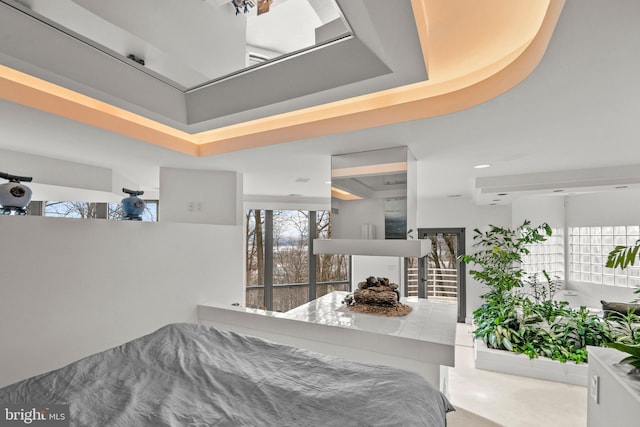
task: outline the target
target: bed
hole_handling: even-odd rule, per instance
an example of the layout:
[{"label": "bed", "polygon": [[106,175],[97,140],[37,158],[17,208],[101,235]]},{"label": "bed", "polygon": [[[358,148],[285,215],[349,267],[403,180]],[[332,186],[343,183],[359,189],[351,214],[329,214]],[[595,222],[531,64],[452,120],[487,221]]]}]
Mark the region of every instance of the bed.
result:
[{"label": "bed", "polygon": [[21,381],[0,390],[0,404],[69,404],[71,425],[78,426],[373,426],[446,426],[446,413],[454,409],[445,396],[416,374],[390,367],[364,364],[278,344],[258,338],[194,324],[170,324],[152,333],[112,349],[85,358],[57,370]]}]

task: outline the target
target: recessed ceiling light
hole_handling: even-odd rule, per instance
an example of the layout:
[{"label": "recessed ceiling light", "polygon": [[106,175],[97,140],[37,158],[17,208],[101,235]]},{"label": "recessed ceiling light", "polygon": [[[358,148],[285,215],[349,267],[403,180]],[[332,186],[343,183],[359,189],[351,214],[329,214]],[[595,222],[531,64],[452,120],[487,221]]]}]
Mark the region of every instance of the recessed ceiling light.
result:
[{"label": "recessed ceiling light", "polygon": [[500,199],[494,199],[491,201],[496,202],[498,202],[502,200]]},{"label": "recessed ceiling light", "polygon": [[447,197],[454,198],[463,196],[460,194],[452,194],[447,196]]},{"label": "recessed ceiling light", "polygon": [[506,196],[509,194],[507,193],[499,193],[496,195],[501,196]]},{"label": "recessed ceiling light", "polygon": [[629,187],[626,185],[620,185],[622,186],[617,186],[614,188],[619,189],[624,189]]},{"label": "recessed ceiling light", "polygon": [[473,168],[480,169],[487,168],[491,166],[490,164],[479,164],[472,167],[475,167]]},{"label": "recessed ceiling light", "polygon": [[295,193],[291,193],[287,195],[290,197],[300,197],[303,195],[301,194]]},{"label": "recessed ceiling light", "polygon": [[557,189],[552,191],[555,193],[563,192],[565,190],[561,189]]},{"label": "recessed ceiling light", "polygon": [[494,203],[491,203],[488,205],[492,206],[496,206],[498,204]]}]

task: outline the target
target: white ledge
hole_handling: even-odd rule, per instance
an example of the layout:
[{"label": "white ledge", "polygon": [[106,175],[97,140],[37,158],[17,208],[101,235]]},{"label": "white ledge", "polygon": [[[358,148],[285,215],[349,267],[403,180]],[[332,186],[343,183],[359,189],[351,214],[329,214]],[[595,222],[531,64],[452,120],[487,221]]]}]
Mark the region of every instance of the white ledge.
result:
[{"label": "white ledge", "polygon": [[527,355],[504,350],[491,349],[487,347],[483,340],[477,338],[474,340],[475,358],[475,368],[514,375],[540,379],[581,386],[586,388],[588,381],[588,363],[583,363],[577,364],[571,361],[565,363],[545,357],[541,357],[530,359]]},{"label": "white ledge", "polygon": [[431,242],[429,239],[411,240],[372,240],[350,239],[314,239],[313,244],[313,248],[314,254],[331,254],[354,255],[387,256],[410,257],[422,257],[428,255],[431,250]]}]

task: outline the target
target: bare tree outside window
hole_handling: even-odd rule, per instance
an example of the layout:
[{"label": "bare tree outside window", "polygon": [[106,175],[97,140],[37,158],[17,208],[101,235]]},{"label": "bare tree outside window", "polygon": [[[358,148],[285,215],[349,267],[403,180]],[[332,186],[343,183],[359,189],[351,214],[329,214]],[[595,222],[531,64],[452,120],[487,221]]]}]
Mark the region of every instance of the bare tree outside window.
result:
[{"label": "bare tree outside window", "polygon": [[[247,290],[246,305],[264,308],[265,262],[265,254],[268,250],[273,255],[272,276],[273,292],[272,305],[274,310],[285,311],[309,301],[310,281],[309,273],[311,261],[316,262],[316,298],[334,290],[348,290],[349,269],[348,256],[334,255],[317,255],[309,260],[309,237],[316,238],[330,238],[330,213],[326,211],[317,211],[315,224],[309,227],[310,213],[304,210],[272,210],[273,227],[267,229],[264,220],[266,211],[254,209],[246,210],[246,276]],[[273,239],[273,247],[267,248],[265,244],[267,231]]]},{"label": "bare tree outside window", "polygon": [[250,209],[246,211],[246,267],[246,280],[247,286],[264,285],[264,211]]},{"label": "bare tree outside window", "polygon": [[55,217],[78,218],[86,219],[91,218],[99,218],[98,213],[100,209],[99,203],[84,202],[76,201],[46,201],[44,212],[44,216]]},{"label": "bare tree outside window", "polygon": [[[339,290],[344,291],[349,290],[349,256],[345,255],[325,254],[318,254],[316,257],[316,264],[317,298],[333,291]],[[316,238],[326,239],[331,238],[331,211],[326,210],[324,211],[318,211],[316,217]]]},{"label": "bare tree outside window", "polygon": [[[45,201],[44,216],[53,217],[59,217],[85,219],[99,219],[120,220],[122,217],[122,212],[121,205],[116,203],[87,202],[79,201]],[[149,221],[153,222],[157,221],[157,214],[158,202],[154,200],[150,201],[145,201],[146,205],[142,217],[142,221]]]}]

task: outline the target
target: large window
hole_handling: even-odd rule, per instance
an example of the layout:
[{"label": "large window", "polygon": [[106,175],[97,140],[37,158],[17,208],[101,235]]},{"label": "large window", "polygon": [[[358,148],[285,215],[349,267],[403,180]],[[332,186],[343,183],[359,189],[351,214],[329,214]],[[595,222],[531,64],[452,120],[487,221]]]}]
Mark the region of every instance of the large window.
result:
[{"label": "large window", "polygon": [[277,311],[287,311],[334,290],[348,290],[349,282],[349,267],[348,256],[334,255],[312,255],[311,247],[313,238],[330,238],[330,213],[325,211],[281,210],[267,210],[251,209],[246,211],[246,305]]},{"label": "large window", "polygon": [[571,280],[607,285],[636,288],[640,286],[640,266],[636,265],[623,269],[612,269],[604,267],[609,253],[616,245],[633,245],[640,237],[640,227],[636,225],[629,226],[569,227],[569,241],[570,247],[569,258],[570,276]]}]

